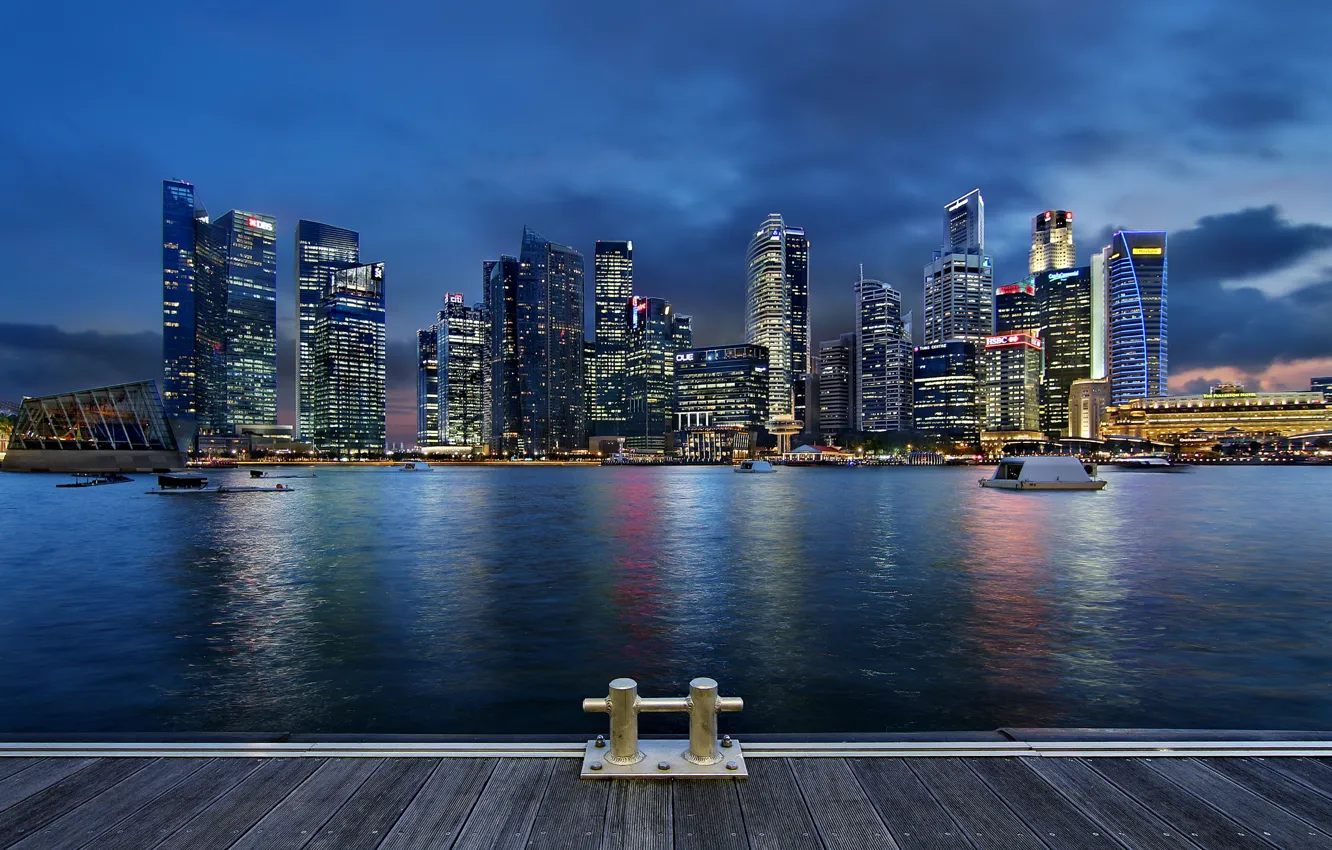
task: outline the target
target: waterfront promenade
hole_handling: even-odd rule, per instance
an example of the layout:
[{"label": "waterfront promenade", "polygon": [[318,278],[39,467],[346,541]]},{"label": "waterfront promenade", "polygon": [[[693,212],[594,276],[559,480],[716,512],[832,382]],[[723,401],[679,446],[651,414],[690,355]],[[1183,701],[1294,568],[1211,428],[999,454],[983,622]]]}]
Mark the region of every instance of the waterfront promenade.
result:
[{"label": "waterfront promenade", "polygon": [[83,744],[0,743],[0,848],[325,848],[709,848],[989,848],[1045,850],[1096,848],[1326,848],[1332,844],[1332,746],[1324,733],[1276,733],[1009,729],[971,735],[900,736],[894,740],[745,741],[748,779],[579,780],[582,744],[574,740],[530,744],[377,739],[304,741],[288,735],[213,743]]}]

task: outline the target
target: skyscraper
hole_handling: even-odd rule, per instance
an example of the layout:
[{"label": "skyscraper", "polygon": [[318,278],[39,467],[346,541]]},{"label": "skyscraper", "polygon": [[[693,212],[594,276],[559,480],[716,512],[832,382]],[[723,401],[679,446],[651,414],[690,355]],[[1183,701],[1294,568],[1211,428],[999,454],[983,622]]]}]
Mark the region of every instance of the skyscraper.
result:
[{"label": "skyscraper", "polygon": [[378,455],[386,450],[385,331],[384,263],[374,263],[332,272],[316,312],[314,332],[314,352],[312,441],[318,451],[339,455]]},{"label": "skyscraper", "polygon": [[270,216],[232,210],[210,224],[201,224],[196,230],[195,323],[196,413],[199,433],[237,434],[241,425],[275,425],[277,412],[275,219]]},{"label": "skyscraper", "polygon": [[794,419],[808,424],[812,418],[808,412],[808,390],[810,367],[810,344],[808,266],[809,244],[804,228],[786,227],[785,232],[785,275],[791,303],[791,372]]},{"label": "skyscraper", "polygon": [[625,308],[633,293],[633,241],[606,241],[598,240],[594,250],[595,326],[595,356],[588,364],[588,394],[591,428],[595,435],[621,436],[627,415],[624,380],[627,354]]},{"label": "skyscraper", "polygon": [[1036,287],[1042,321],[1042,336],[1045,364],[1041,396],[1041,429],[1050,436],[1066,436],[1069,425],[1069,391],[1074,381],[1090,379],[1092,375],[1093,343],[1093,303],[1091,270],[1088,266],[1057,271],[1045,271],[1036,275]]},{"label": "skyscraper", "polygon": [[436,325],[438,361],[438,418],[435,442],[439,445],[468,446],[484,445],[484,389],[486,329],[483,306],[466,306],[462,293],[450,293],[445,296],[445,309],[441,311]]},{"label": "skyscraper", "polygon": [[953,340],[948,342],[917,347],[914,354],[914,400],[913,417],[915,430],[927,435],[975,446],[979,441],[982,405],[978,395],[978,361],[975,343],[963,340]]},{"label": "skyscraper", "polygon": [[309,440],[313,432],[314,329],[319,306],[333,272],[359,265],[359,235],[354,231],[313,221],[298,220],[295,239],[297,332],[296,407],[296,437]]},{"label": "skyscraper", "polygon": [[627,359],[624,375],[626,417],[621,433],[628,448],[649,451],[665,451],[665,434],[673,428],[675,353],[692,347],[691,318],[675,314],[670,303],[662,299],[634,297],[626,302],[622,314],[625,331]]},{"label": "skyscraper", "polygon": [[439,435],[439,372],[438,339],[439,322],[444,318],[441,310],[435,324],[417,331],[417,351],[418,355],[417,384],[417,446],[421,448],[438,445]]},{"label": "skyscraper", "polygon": [[924,341],[928,345],[960,338],[981,344],[994,328],[993,276],[992,261],[984,252],[984,205],[978,189],[945,206],[944,249],[934,252],[933,260],[924,268]]},{"label": "skyscraper", "polygon": [[163,180],[163,404],[168,418],[191,417],[195,414],[195,345],[196,323],[195,293],[196,279],[196,230],[208,225],[207,213],[198,202],[193,185],[183,181]]},{"label": "skyscraper", "polygon": [[497,261],[486,261],[482,267],[486,278],[484,309],[486,318],[488,342],[486,356],[489,362],[490,388],[489,444],[491,455],[512,456],[518,453],[523,427],[523,413],[518,341],[518,288],[520,265],[518,258],[505,255]]},{"label": "skyscraper", "polygon": [[[793,228],[790,235],[781,215],[773,212],[751,239],[747,257],[746,343],[760,345],[768,350],[770,388],[768,411],[770,416],[795,415],[796,381],[803,386],[808,367],[808,244],[803,229]],[[801,313],[800,326],[796,326],[793,311],[797,306]],[[798,295],[793,293],[793,287],[800,289]]]},{"label": "skyscraper", "polygon": [[742,429],[758,429],[768,420],[769,356],[764,347],[746,344],[699,348],[680,351],[676,353],[676,393],[675,410],[678,429],[716,427],[734,427]]},{"label": "skyscraper", "polygon": [[1117,406],[1134,399],[1168,395],[1167,296],[1167,233],[1122,231],[1114,234],[1107,266],[1109,310],[1109,368],[1111,384],[1111,404]]},{"label": "skyscraper", "polygon": [[996,435],[998,449],[1005,442],[1026,438],[1040,438],[1040,398],[1043,355],[1043,340],[1030,331],[997,335],[987,338],[981,360],[984,395],[984,431]]},{"label": "skyscraper", "polygon": [[1021,282],[998,287],[995,293],[995,317],[994,334],[1004,334],[1023,332],[1033,332],[1040,328],[1042,324],[1034,279],[1030,277]]},{"label": "skyscraper", "polygon": [[1072,228],[1073,213],[1063,210],[1048,210],[1033,218],[1031,246],[1029,253],[1029,272],[1033,275],[1046,271],[1054,271],[1076,267],[1076,254]]},{"label": "skyscraper", "polygon": [[818,381],[818,412],[819,432],[821,436],[831,437],[856,428],[859,408],[856,393],[856,364],[858,356],[857,336],[855,332],[841,334],[837,340],[822,341],[820,345]]},{"label": "skyscraper", "polygon": [[1111,247],[1106,245],[1098,252],[1092,254],[1089,268],[1092,306],[1091,339],[1091,376],[1093,380],[1108,380],[1109,366],[1109,310],[1108,287],[1108,266]]},{"label": "skyscraper", "polygon": [[985,240],[984,235],[984,204],[979,188],[945,205],[944,241],[942,253],[983,253]]},{"label": "skyscraper", "polygon": [[586,447],[583,368],[584,326],[584,267],[582,255],[573,248],[550,242],[529,228],[524,228],[517,287],[517,351],[522,409],[521,451],[532,458],[560,454]]},{"label": "skyscraper", "polygon": [[911,426],[912,386],[912,348],[910,338],[901,315],[901,296],[895,289],[879,281],[862,279],[856,282],[857,310],[855,376],[858,407],[855,417],[856,430],[876,432],[909,430]]}]

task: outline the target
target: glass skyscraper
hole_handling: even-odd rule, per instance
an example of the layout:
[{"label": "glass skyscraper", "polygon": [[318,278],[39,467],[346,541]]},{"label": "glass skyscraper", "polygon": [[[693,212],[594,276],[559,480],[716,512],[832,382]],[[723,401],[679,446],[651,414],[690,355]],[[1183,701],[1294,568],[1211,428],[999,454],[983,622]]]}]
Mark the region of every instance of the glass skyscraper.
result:
[{"label": "glass skyscraper", "polygon": [[949,342],[918,347],[914,356],[914,426],[916,430],[930,436],[975,445],[979,442],[980,419],[982,404],[978,394],[979,377],[976,344],[963,340],[954,340]]},{"label": "glass skyscraper", "polygon": [[436,326],[438,362],[438,418],[436,444],[459,446],[479,446],[487,443],[483,428],[485,419],[484,390],[486,331],[483,306],[466,306],[463,294],[451,293],[445,296],[445,309],[441,312]]},{"label": "glass skyscraper", "polygon": [[945,206],[944,249],[934,252],[933,261],[924,268],[924,342],[928,345],[959,339],[980,343],[991,334],[994,326],[993,271],[991,258],[985,255],[984,238],[984,205],[978,189]]},{"label": "glass skyscraper", "polygon": [[912,392],[912,345],[901,314],[901,296],[895,289],[879,281],[862,279],[856,282],[857,308],[855,376],[858,407],[855,418],[856,430],[877,432],[910,430],[911,424]]},{"label": "glass skyscraper", "polygon": [[625,332],[627,355],[624,377],[626,417],[621,433],[628,448],[649,451],[665,451],[666,433],[672,429],[674,396],[675,356],[678,352],[692,347],[691,317],[675,314],[670,303],[662,299],[634,297],[626,302],[621,314]]},{"label": "glass skyscraper", "polygon": [[820,342],[818,381],[818,424],[820,436],[834,437],[843,431],[854,430],[857,426],[858,402],[856,396],[856,361],[858,350],[856,333],[842,333],[838,339]]},{"label": "glass skyscraper", "polygon": [[1167,301],[1167,233],[1121,231],[1114,234],[1107,263],[1109,360],[1112,405],[1120,405],[1134,399],[1166,396],[1168,392]]},{"label": "glass skyscraper", "polygon": [[301,220],[297,222],[295,240],[297,329],[296,438],[309,440],[313,428],[314,332],[317,312],[332,272],[353,267],[359,264],[359,235],[356,231],[317,222]]},{"label": "glass skyscraper", "polygon": [[627,415],[624,378],[627,360],[625,309],[632,295],[633,277],[633,241],[599,241],[595,245],[594,260],[595,312],[594,322],[595,356],[588,364],[588,394],[591,429],[596,436],[621,436]]},{"label": "glass skyscraper", "polygon": [[1000,434],[1018,434],[1039,436],[1041,379],[1043,356],[1042,339],[1029,331],[991,336],[986,340],[981,360],[984,403],[983,431]]},{"label": "glass skyscraper", "polygon": [[1042,325],[1034,278],[1029,278],[1025,281],[998,287],[995,294],[995,317],[994,334],[1004,334],[1022,332],[1034,332]]},{"label": "glass skyscraper", "polygon": [[767,406],[770,387],[768,379],[769,353],[761,346],[744,344],[691,349],[677,352],[675,357],[676,383],[675,417],[678,429],[714,427],[761,428],[769,418]]},{"label": "glass skyscraper", "polygon": [[341,455],[374,455],[384,452],[386,435],[384,263],[375,263],[332,272],[317,310],[314,331],[313,443],[318,451]]},{"label": "glass skyscraper", "polygon": [[490,387],[489,445],[491,454],[499,456],[517,455],[522,429],[522,400],[518,350],[518,287],[520,264],[518,258],[506,255],[495,261],[485,261],[483,268],[486,279],[484,309],[487,324],[488,342],[486,354],[489,361]]},{"label": "glass skyscraper", "polygon": [[785,265],[787,286],[790,292],[791,374],[794,418],[798,421],[808,424],[812,421],[807,408],[810,401],[808,397],[809,381],[811,367],[808,268],[809,243],[804,228],[786,227],[785,232]]},{"label": "glass skyscraper", "polygon": [[208,226],[207,214],[198,201],[193,185],[183,181],[165,180],[163,184],[163,386],[162,399],[167,417],[193,417],[196,413],[195,362],[196,309],[195,304],[196,270],[196,230]]},{"label": "glass skyscraper", "polygon": [[528,228],[524,228],[519,264],[516,311],[517,355],[522,411],[520,451],[530,457],[544,457],[586,448],[583,368],[584,330],[584,265],[582,255],[573,248],[551,242]]},{"label": "glass skyscraper", "polygon": [[769,379],[771,384],[768,406],[770,416],[794,415],[797,396],[804,402],[809,353],[808,298],[808,243],[803,229],[786,227],[780,213],[769,215],[751,239],[747,256],[746,343],[763,346],[769,353]]},{"label": "glass skyscraper", "polygon": [[1041,333],[1044,349],[1045,370],[1042,380],[1041,405],[1041,429],[1050,436],[1066,436],[1069,428],[1069,394],[1073,381],[1091,379],[1093,372],[1093,288],[1090,266],[1080,268],[1040,272],[1035,278],[1043,329]]},{"label": "glass skyscraper", "polygon": [[417,447],[428,447],[437,445],[439,436],[439,370],[438,337],[439,323],[444,318],[441,310],[435,324],[417,331]]}]

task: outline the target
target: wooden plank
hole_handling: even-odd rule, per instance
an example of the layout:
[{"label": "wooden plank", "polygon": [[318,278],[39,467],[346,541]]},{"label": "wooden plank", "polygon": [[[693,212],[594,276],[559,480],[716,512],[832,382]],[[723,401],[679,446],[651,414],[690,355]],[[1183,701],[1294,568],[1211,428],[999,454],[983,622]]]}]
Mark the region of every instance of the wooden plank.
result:
[{"label": "wooden plank", "polygon": [[810,814],[826,847],[835,850],[842,848],[876,848],[900,850],[844,758],[811,758],[789,760],[796,780],[808,805]]},{"label": "wooden plank", "polygon": [[327,823],[319,829],[309,844],[310,848],[336,848],[340,850],[376,849],[441,761],[437,759],[406,758],[402,759],[387,759],[355,792]]},{"label": "wooden plank", "polygon": [[258,759],[220,758],[209,759],[202,769],[191,775],[171,791],[169,797],[147,802],[133,816],[114,825],[85,845],[86,850],[140,850],[154,845],[165,838],[245,778],[256,771],[263,762]]},{"label": "wooden plank", "polygon": [[999,850],[1042,850],[1046,846],[959,758],[942,757],[911,760],[908,765],[978,848],[995,848]]},{"label": "wooden plank", "polygon": [[564,759],[555,761],[545,794],[533,823],[527,847],[539,850],[594,850],[601,846],[605,832],[609,792],[613,781],[599,780],[584,781],[580,779],[582,765],[580,760]]},{"label": "wooden plank", "polygon": [[526,844],[537,809],[547,786],[554,760],[548,759],[500,759],[460,832],[455,846],[456,850],[494,850],[523,848]]},{"label": "wooden plank", "polygon": [[413,850],[417,848],[447,848],[452,846],[459,830],[473,808],[496,767],[497,760],[487,759],[456,758],[443,759],[391,830],[379,850]]},{"label": "wooden plank", "polygon": [[866,793],[895,839],[901,846],[928,850],[951,850],[975,847],[962,830],[901,758],[861,758],[848,760]]},{"label": "wooden plank", "polygon": [[155,846],[164,850],[221,850],[229,847],[257,821],[319,768],[325,760],[308,758],[277,758],[269,760],[198,814],[187,821]]},{"label": "wooden plank", "polygon": [[737,783],[741,808],[751,847],[755,850],[815,850],[822,847],[817,828],[811,816],[788,759],[765,759],[753,759],[748,762],[749,779]]},{"label": "wooden plank", "polygon": [[15,848],[79,847],[170,790],[205,765],[205,759],[159,759],[74,808],[35,832],[30,830],[26,837],[14,844]]},{"label": "wooden plank", "polygon": [[[612,781],[609,796],[607,822],[602,845],[605,850],[671,850],[674,845],[671,802],[672,790],[669,783],[641,781]],[[751,778],[753,773],[751,761]]]},{"label": "wooden plank", "polygon": [[1265,763],[1270,769],[1297,780],[1327,795],[1332,795],[1332,769],[1322,764],[1315,758],[1266,758]]},{"label": "wooden plank", "polygon": [[141,770],[155,760],[149,759],[96,759],[92,764],[25,798],[18,803],[0,812],[0,847],[6,847],[48,824],[86,801]]},{"label": "wooden plank", "polygon": [[94,759],[78,759],[51,758],[39,760],[34,764],[0,781],[0,811],[7,809],[27,797],[47,787],[92,764]]},{"label": "wooden plank", "polygon": [[1203,762],[1206,766],[1312,824],[1332,824],[1332,799],[1302,783],[1274,770],[1268,765],[1277,759],[1238,758],[1210,758]]},{"label": "wooden plank", "polygon": [[1251,832],[1260,836],[1284,850],[1298,850],[1302,848],[1327,848],[1332,837],[1255,793],[1225,778],[1207,767],[1198,759],[1163,758],[1146,760],[1149,766],[1168,779],[1209,803]]},{"label": "wooden plank", "polygon": [[1157,817],[1149,810],[1080,760],[1069,758],[1032,758],[1027,761],[1027,766],[1056,788],[1085,814],[1126,845],[1137,850],[1193,850],[1198,847],[1181,831]]},{"label": "wooden plank", "polygon": [[4,779],[38,763],[42,759],[34,757],[29,758],[0,758],[0,780]]},{"label": "wooden plank", "polygon": [[1006,804],[1049,846],[1058,850],[1079,850],[1097,848],[1112,848],[1118,850],[1123,845],[1103,828],[1092,821],[1038,775],[1025,766],[1023,758],[974,758],[965,761]]},{"label": "wooden plank", "polygon": [[1270,846],[1245,827],[1223,815],[1146,764],[1156,759],[1106,758],[1085,758],[1084,763],[1117,786],[1189,839],[1205,848],[1266,848]]},{"label": "wooden plank", "polygon": [[384,763],[383,759],[339,758],[326,760],[312,775],[269,811],[231,846],[236,850],[273,850],[305,847],[312,837],[365,782],[372,773]]},{"label": "wooden plank", "polygon": [[723,779],[689,780],[671,779],[673,827],[676,850],[747,850],[749,846],[735,780]]}]

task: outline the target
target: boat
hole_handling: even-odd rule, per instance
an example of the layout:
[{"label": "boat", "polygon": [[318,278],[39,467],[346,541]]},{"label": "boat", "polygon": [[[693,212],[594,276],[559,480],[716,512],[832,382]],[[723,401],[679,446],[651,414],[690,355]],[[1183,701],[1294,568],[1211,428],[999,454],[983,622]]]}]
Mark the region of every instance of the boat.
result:
[{"label": "boat", "polygon": [[978,480],[981,487],[1017,490],[1100,490],[1106,486],[1106,482],[1095,477],[1096,467],[1073,456],[1035,456],[1031,457],[1007,457],[1002,459],[991,478]]},{"label": "boat", "polygon": [[765,460],[745,460],[733,468],[736,473],[771,473],[775,471],[773,465],[769,462]]},{"label": "boat", "polygon": [[1124,470],[1158,472],[1182,472],[1191,469],[1190,465],[1172,461],[1168,457],[1160,455],[1138,455],[1121,458],[1115,461],[1116,466]]},{"label": "boat", "polygon": [[267,480],[280,479],[299,479],[316,478],[317,474],[286,474],[276,475],[264,470],[253,469],[248,472],[251,479],[263,479]]},{"label": "boat", "polygon": [[207,477],[191,474],[164,474],[158,476],[158,487],[145,492],[155,495],[233,494],[262,492],[271,493],[287,493],[294,492],[293,488],[283,484],[272,486],[236,486],[220,485],[209,487]]},{"label": "boat", "polygon": [[414,472],[419,471],[430,471],[432,469],[428,463],[420,462],[408,462],[403,464],[398,470],[403,471]]},{"label": "boat", "polygon": [[56,488],[84,488],[109,484],[124,483],[133,479],[118,473],[88,473],[70,473],[77,480],[73,483],[57,484]]}]

